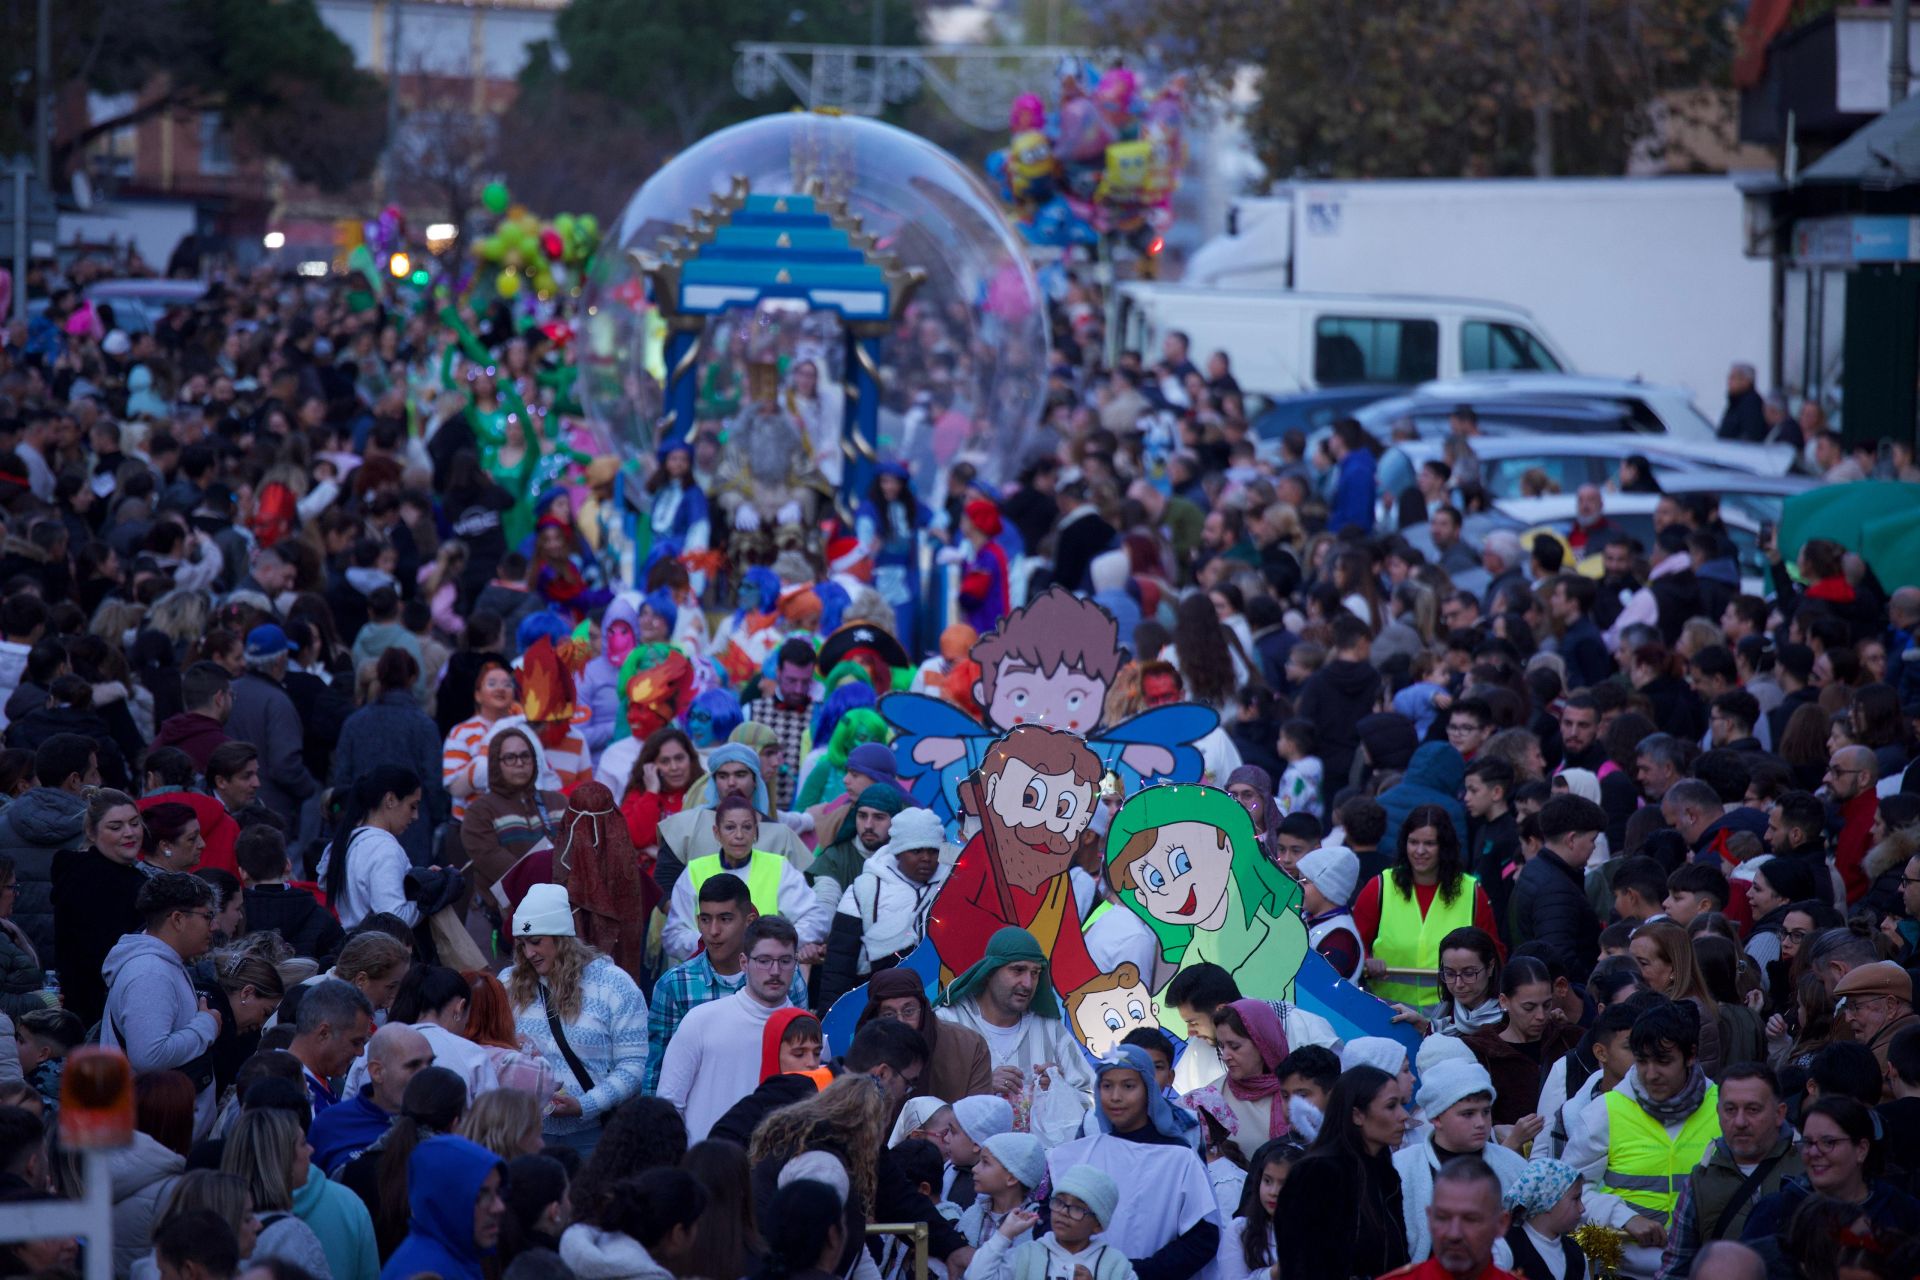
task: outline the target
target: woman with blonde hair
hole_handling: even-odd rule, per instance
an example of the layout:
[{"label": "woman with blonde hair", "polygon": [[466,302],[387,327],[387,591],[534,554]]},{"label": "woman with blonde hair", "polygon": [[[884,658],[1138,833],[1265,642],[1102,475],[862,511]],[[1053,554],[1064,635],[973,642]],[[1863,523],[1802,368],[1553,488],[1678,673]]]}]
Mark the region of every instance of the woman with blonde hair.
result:
[{"label": "woman with blonde hair", "polygon": [[209,602],[205,592],[177,589],[160,597],[153,605],[147,620],[148,627],[167,636],[183,654],[187,647],[204,635],[208,631]]},{"label": "woman with blonde hair", "polygon": [[541,1100],[523,1089],[497,1088],[479,1094],[460,1123],[457,1133],[493,1152],[504,1160],[511,1160],[523,1155],[538,1154],[543,1148]]},{"label": "woman with blonde hair", "polygon": [[1648,988],[1670,999],[1694,1004],[1700,1023],[1699,1064],[1709,1078],[1717,1081],[1724,1066],[1718,1018],[1718,1005],[1699,966],[1690,936],[1683,926],[1666,919],[1646,923],[1634,931],[1628,950],[1640,968],[1642,977]]},{"label": "woman with blonde hair", "polygon": [[315,982],[322,976],[338,978],[349,983],[365,995],[376,1012],[388,1009],[412,965],[412,953],[408,944],[379,929],[367,928],[349,937],[342,947],[332,970],[324,975],[316,975]]},{"label": "woman with blonde hair", "polygon": [[[310,1225],[294,1212],[295,1193],[304,1187],[311,1174],[311,1151],[296,1115],[273,1107],[242,1112],[226,1137],[221,1156],[221,1171],[242,1181],[252,1209],[261,1218],[260,1248],[274,1247],[276,1256],[286,1257],[317,1276],[331,1278],[335,1273],[324,1244]],[[372,1246],[371,1219],[366,1233],[368,1246]],[[289,1241],[283,1249],[278,1238],[284,1233]]]},{"label": "woman with blonde hair", "polygon": [[[301,1269],[325,1263],[325,1254],[315,1232],[292,1213],[273,1214],[271,1223],[263,1222],[252,1202],[246,1180],[232,1173],[209,1169],[193,1169],[184,1174],[167,1193],[154,1225],[155,1236],[179,1215],[192,1210],[208,1210],[227,1222],[234,1230],[242,1263],[262,1264],[277,1258]],[[156,1259],[151,1254],[134,1262],[130,1280],[158,1280],[160,1273]]]},{"label": "woman with blonde hair", "polygon": [[885,1148],[891,1109],[885,1088],[868,1075],[851,1073],[840,1076],[814,1096],[771,1112],[756,1129],[749,1154],[759,1180],[762,1166],[777,1167],[809,1151],[823,1151],[837,1157],[848,1171],[850,1186],[849,1208],[865,1213],[874,1205],[878,1153]]},{"label": "woman with blonde hair", "polygon": [[598,1143],[603,1122],[622,1102],[642,1092],[648,1040],[648,1006],[635,981],[608,957],[582,944],[577,938],[574,915],[565,885],[535,884],[520,902],[512,921],[514,962],[508,984],[520,1040],[543,1057],[562,1086],[553,1098],[544,1130],[549,1140],[589,1155]]}]

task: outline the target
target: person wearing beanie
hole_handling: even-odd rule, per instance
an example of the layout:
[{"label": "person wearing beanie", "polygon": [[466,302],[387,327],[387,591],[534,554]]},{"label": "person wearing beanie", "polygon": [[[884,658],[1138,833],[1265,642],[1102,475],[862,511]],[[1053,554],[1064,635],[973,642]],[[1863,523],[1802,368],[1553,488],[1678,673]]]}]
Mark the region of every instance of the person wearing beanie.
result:
[{"label": "person wearing beanie", "polygon": [[972,1172],[987,1139],[1014,1130],[1014,1116],[1012,1108],[1005,1098],[990,1094],[962,1098],[952,1104],[953,1124],[946,1142],[947,1165],[943,1182],[942,1199],[961,1205],[972,1203],[975,1193]]},{"label": "person wearing beanie", "polygon": [[[897,757],[885,742],[871,739],[891,732],[885,721],[869,708],[856,708],[841,717],[825,755],[813,763],[798,803],[813,829],[822,852],[853,835],[853,813],[868,789],[882,785],[903,793],[906,789],[897,776]],[[844,763],[834,778],[836,752],[844,752]],[[842,663],[842,669],[855,669],[852,663]]]},{"label": "person wearing beanie", "polygon": [[1055,1178],[1049,1206],[1050,1232],[1015,1246],[1014,1241],[1032,1233],[1039,1223],[1039,1214],[1018,1210],[1008,1213],[1000,1226],[980,1247],[966,1270],[965,1280],[1042,1280],[1055,1276],[1077,1276],[1082,1270],[1094,1280],[1130,1280],[1138,1274],[1123,1248],[1105,1237],[1118,1210],[1121,1195],[1112,1177],[1090,1165],[1072,1166]]},{"label": "person wearing beanie", "polygon": [[[986,1139],[972,1173],[976,1199],[963,1210],[957,1225],[970,1246],[979,1247],[1002,1226],[1008,1215],[1016,1210],[1035,1214],[1039,1202],[1035,1193],[1047,1174],[1045,1149],[1033,1135],[1008,1131]],[[1031,1229],[1014,1237],[1015,1242],[1033,1237]]]},{"label": "person wearing beanie", "polygon": [[[822,980],[820,1007],[827,1008],[861,977],[900,963],[924,938],[927,918],[952,869],[941,857],[947,847],[943,825],[930,809],[905,809],[893,817],[887,829],[889,838],[870,858],[838,900],[829,937],[825,976]],[[875,791],[894,789],[878,784],[860,798],[863,806]],[[816,877],[816,889],[820,889],[823,877]]]},{"label": "person wearing beanie", "polygon": [[[1434,1175],[1450,1160],[1464,1155],[1483,1158],[1500,1178],[1503,1190],[1511,1186],[1528,1167],[1525,1158],[1508,1148],[1490,1143],[1495,1087],[1486,1069],[1478,1064],[1445,1059],[1422,1076],[1415,1101],[1430,1123],[1423,1135],[1393,1154],[1392,1161],[1399,1178],[1410,1261],[1418,1264],[1434,1251],[1427,1211],[1433,1197]],[[1495,1246],[1495,1265],[1505,1266],[1508,1258],[1504,1242]]]},{"label": "person wearing beanie", "polygon": [[1359,860],[1351,850],[1338,846],[1322,846],[1302,857],[1296,869],[1302,886],[1302,907],[1308,927],[1309,945],[1330,962],[1339,976],[1357,985],[1364,970],[1366,949],[1349,908],[1359,880]]},{"label": "person wearing beanie", "polygon": [[1008,611],[1010,571],[1006,553],[996,540],[1002,532],[1003,524],[998,506],[982,497],[965,503],[960,529],[967,545],[942,554],[964,562],[960,584],[960,601],[967,623],[983,635],[994,629]]},{"label": "person wearing beanie", "polygon": [[[818,828],[819,847],[814,861],[807,871],[821,909],[830,920],[845,892],[869,861],[890,839],[892,819],[909,805],[904,789],[894,782],[874,781],[866,785],[830,818],[828,827]],[[848,780],[865,780],[850,767]]]}]

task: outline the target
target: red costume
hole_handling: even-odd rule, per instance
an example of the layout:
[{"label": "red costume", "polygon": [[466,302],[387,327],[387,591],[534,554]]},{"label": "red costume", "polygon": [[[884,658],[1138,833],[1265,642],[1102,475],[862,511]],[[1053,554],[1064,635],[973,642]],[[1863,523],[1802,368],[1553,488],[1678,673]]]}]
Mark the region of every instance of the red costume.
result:
[{"label": "red costume", "polygon": [[1027,929],[1048,955],[1051,978],[1059,994],[1067,995],[1100,974],[1088,951],[1069,878],[1064,869],[1032,893],[1013,885],[1006,886],[1017,916],[1010,920],[1003,913],[994,871],[983,834],[976,833],[964,849],[930,915],[927,933],[941,958],[944,982],[982,960],[993,933],[1010,924]]}]

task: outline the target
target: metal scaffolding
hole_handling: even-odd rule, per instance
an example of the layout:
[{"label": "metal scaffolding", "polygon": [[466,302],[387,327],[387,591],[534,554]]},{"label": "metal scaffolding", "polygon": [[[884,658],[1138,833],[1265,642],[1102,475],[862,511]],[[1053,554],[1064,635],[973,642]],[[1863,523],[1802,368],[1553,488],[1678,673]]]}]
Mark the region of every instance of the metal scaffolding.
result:
[{"label": "metal scaffolding", "polygon": [[1089,57],[1089,50],[1065,46],[903,46],[744,42],[736,45],[735,86],[745,98],[765,97],[784,85],[809,109],[827,109],[873,117],[929,88],[959,120],[981,129],[1004,130],[1013,98],[1039,84],[1051,83],[1063,61],[1077,63]]}]

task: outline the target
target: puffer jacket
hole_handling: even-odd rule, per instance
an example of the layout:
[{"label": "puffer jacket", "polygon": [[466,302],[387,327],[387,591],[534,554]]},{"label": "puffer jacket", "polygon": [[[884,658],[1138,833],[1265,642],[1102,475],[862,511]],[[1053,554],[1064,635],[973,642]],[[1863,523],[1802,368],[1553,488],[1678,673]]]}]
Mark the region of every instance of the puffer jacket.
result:
[{"label": "puffer jacket", "polygon": [[0,852],[15,861],[18,895],[13,917],[44,961],[54,954],[54,926],[52,900],[52,868],[56,852],[83,848],[86,805],[81,797],[55,788],[37,787],[12,802],[0,816]]},{"label": "puffer jacket", "polygon": [[1539,940],[1555,947],[1567,973],[1590,973],[1598,958],[1599,920],[1586,894],[1582,871],[1570,867],[1550,849],[1544,849],[1524,866],[1515,880],[1509,908],[1514,947]]},{"label": "puffer jacket", "polygon": [[938,864],[929,883],[921,886],[907,879],[899,870],[895,854],[875,853],[839,898],[828,942],[827,972],[822,980],[822,1007],[827,1007],[860,979],[871,973],[874,959],[886,959],[912,948],[925,934],[927,916],[951,872],[950,864]]},{"label": "puffer jacket", "polygon": [[46,992],[45,970],[39,957],[24,932],[10,920],[0,921],[0,1011],[16,1019],[26,1013],[52,1006]]},{"label": "puffer jacket", "polygon": [[672,1273],[653,1259],[639,1242],[624,1233],[608,1231],[583,1223],[575,1223],[567,1228],[560,1241],[560,1257],[577,1280],[671,1280]]},{"label": "puffer jacket", "polygon": [[1408,815],[1416,808],[1434,804],[1444,809],[1452,820],[1457,842],[1463,850],[1467,847],[1467,822],[1464,807],[1458,798],[1464,781],[1466,762],[1458,751],[1443,741],[1422,744],[1414,753],[1401,782],[1382,793],[1378,801],[1386,812],[1386,832],[1378,847],[1380,853],[1390,859],[1397,855],[1402,827]]}]

